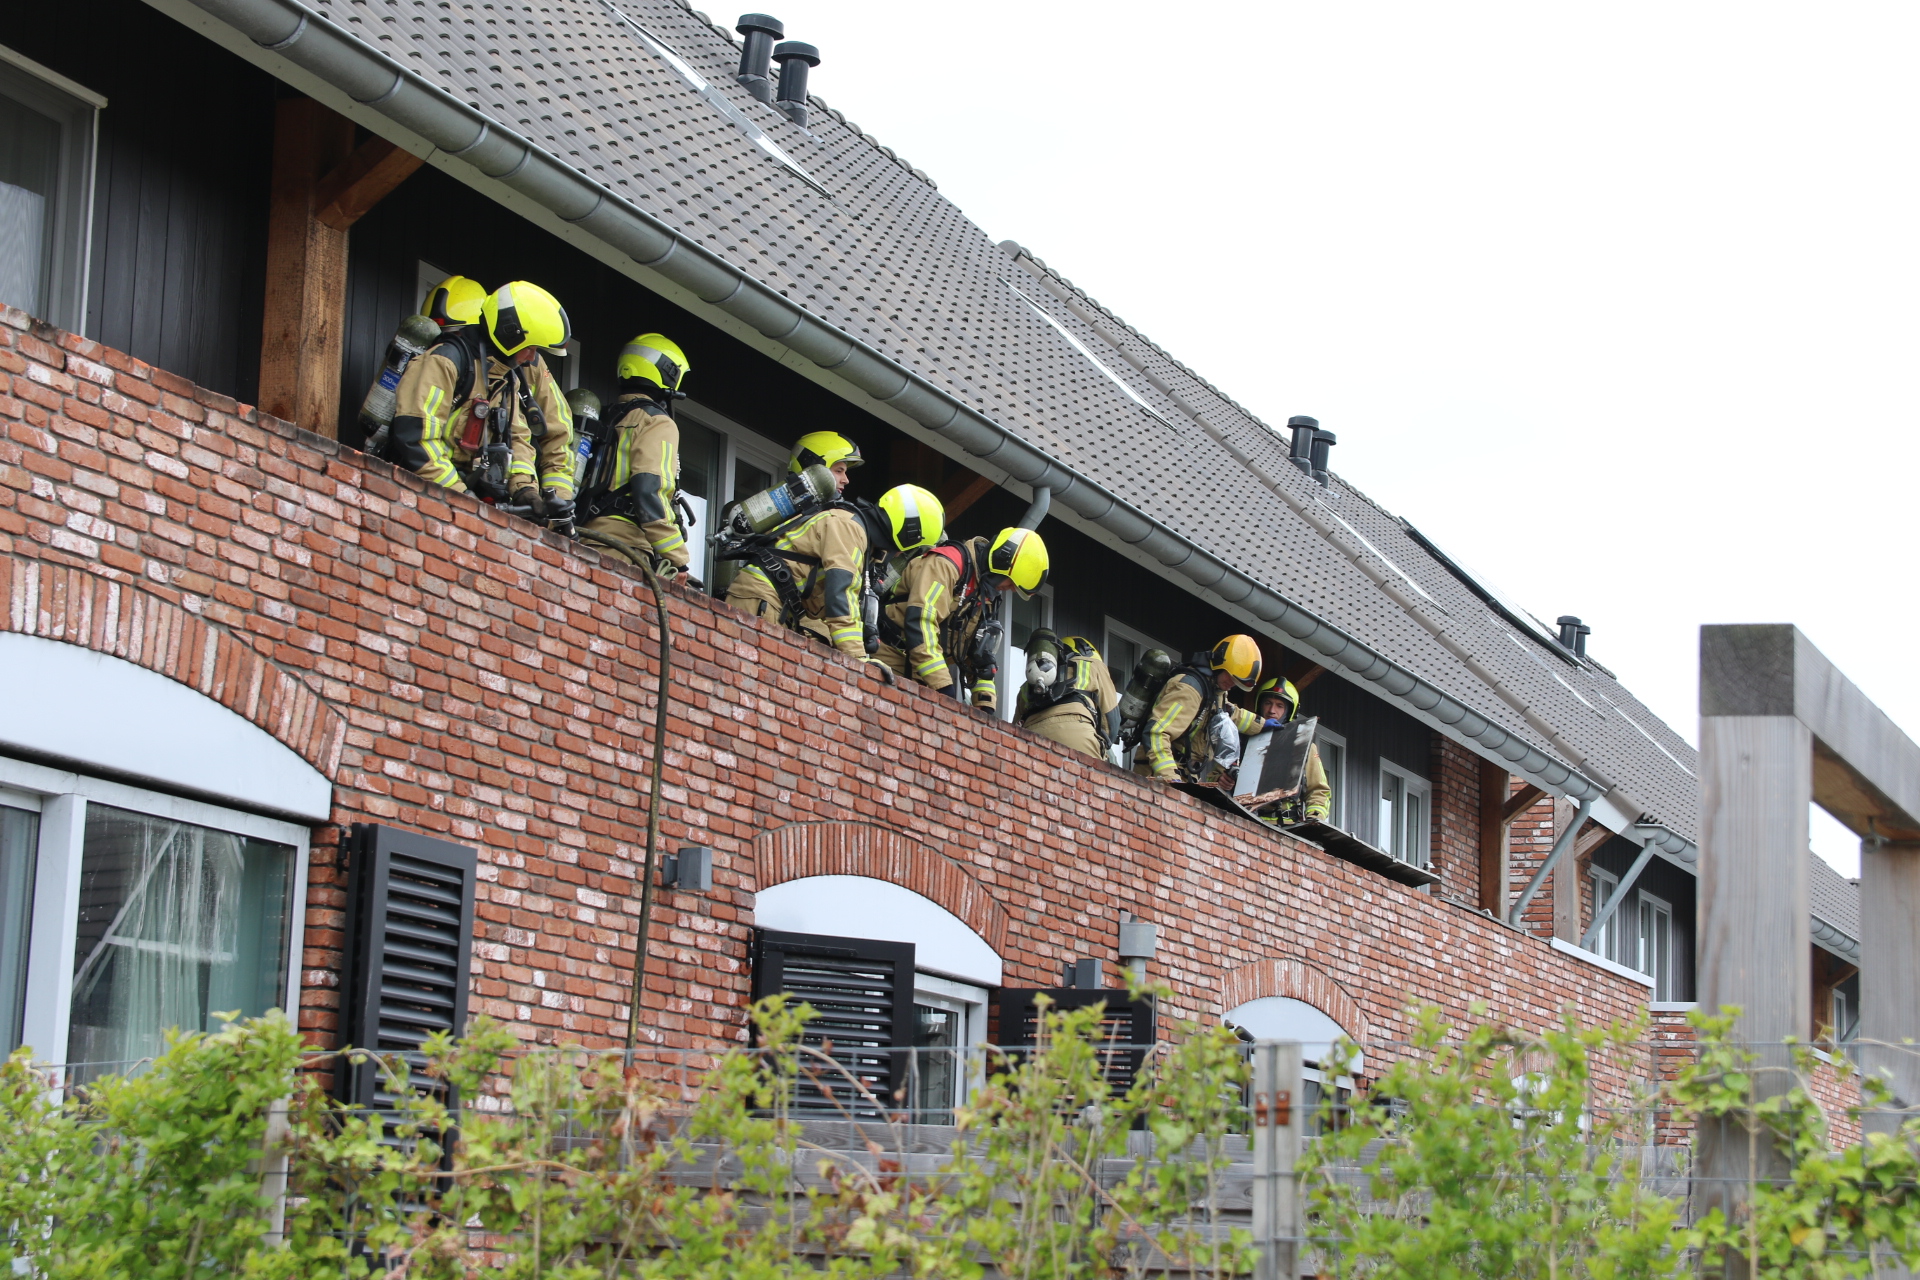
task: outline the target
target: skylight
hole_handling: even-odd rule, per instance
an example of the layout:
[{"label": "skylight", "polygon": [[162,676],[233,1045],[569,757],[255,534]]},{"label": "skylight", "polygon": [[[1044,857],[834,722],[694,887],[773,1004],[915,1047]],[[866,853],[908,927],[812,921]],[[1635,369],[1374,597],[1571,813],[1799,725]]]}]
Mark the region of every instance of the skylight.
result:
[{"label": "skylight", "polygon": [[1440,549],[1434,542],[1405,520],[1400,520],[1402,528],[1476,595],[1530,637],[1546,645],[1549,652],[1572,665],[1579,665],[1578,661],[1559,644],[1557,636],[1541,621],[1482,576],[1469,570],[1458,560]]},{"label": "skylight", "polygon": [[669,46],[608,0],[600,0],[604,7],[623,24],[658,58],[664,62],[722,116],[742,131],[759,149],[799,177],[823,195],[831,199],[831,193],[732,102],[730,98],[705,78]]},{"label": "skylight", "polygon": [[1097,368],[1131,400],[1164,426],[1174,430],[1174,425],[1141,396],[1114,370],[1101,360],[1063,325],[1010,281],[1003,279],[1003,283],[1049,325],[1074,349]]}]

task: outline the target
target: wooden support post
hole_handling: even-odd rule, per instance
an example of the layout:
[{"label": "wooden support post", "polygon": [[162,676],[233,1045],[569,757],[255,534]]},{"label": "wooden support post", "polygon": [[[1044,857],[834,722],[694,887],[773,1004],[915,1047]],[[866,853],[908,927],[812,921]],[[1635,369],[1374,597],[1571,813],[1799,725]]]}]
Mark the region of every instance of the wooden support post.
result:
[{"label": "wooden support post", "polygon": [[349,227],[420,166],[422,160],[377,137],[354,149],[354,124],[309,98],[288,98],[278,103],[270,194],[265,305],[258,400],[260,409],[321,435],[335,437],[338,431]]},{"label": "wooden support post", "polygon": [[[1862,916],[1861,1037],[1874,1041],[1861,1047],[1863,1069],[1886,1080],[1899,1107],[1920,1106],[1920,1047],[1900,1041],[1920,1038],[1920,983],[1920,932],[1914,925],[1920,918],[1920,843],[1870,839],[1862,842],[1860,887]],[[1875,1116],[1867,1126],[1870,1131],[1897,1132],[1898,1116]]]},{"label": "wooden support post", "polygon": [[[1702,830],[1699,879],[1698,996],[1703,1008],[1740,1007],[1733,1038],[1755,1045],[1762,1059],[1752,1077],[1756,1099],[1784,1092],[1794,1083],[1781,1042],[1789,1036],[1805,1038],[1810,1017],[1808,858],[1808,811],[1812,790],[1812,738],[1806,726],[1792,716],[1702,714],[1701,725]],[[1718,1206],[1733,1214],[1750,1179],[1784,1176],[1790,1169],[1785,1153],[1766,1140],[1754,1145],[1737,1117],[1701,1126],[1699,1213]]]},{"label": "wooden support post", "polygon": [[314,201],[321,178],[352,153],[353,124],[309,98],[287,98],[278,102],[272,172],[259,401],[262,410],[324,436],[337,436],[347,257],[347,232],[318,221]]},{"label": "wooden support post", "polygon": [[1505,917],[1511,894],[1509,881],[1510,855],[1509,843],[1510,821],[1506,816],[1511,780],[1507,770],[1494,762],[1481,759],[1479,774],[1479,906],[1500,918]]},{"label": "wooden support post", "polygon": [[[1576,945],[1580,937],[1581,898],[1577,846],[1580,833],[1576,832],[1574,845],[1562,859],[1554,872],[1552,891],[1553,913],[1553,937]],[[1554,803],[1556,837],[1563,835],[1570,824],[1576,821],[1576,805],[1561,798]]]}]

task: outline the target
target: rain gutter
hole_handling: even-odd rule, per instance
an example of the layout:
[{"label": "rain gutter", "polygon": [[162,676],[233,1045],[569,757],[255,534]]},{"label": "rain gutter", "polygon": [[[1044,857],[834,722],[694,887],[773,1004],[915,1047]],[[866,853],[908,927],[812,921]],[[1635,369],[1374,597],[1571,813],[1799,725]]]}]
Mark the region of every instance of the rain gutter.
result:
[{"label": "rain gutter", "polygon": [[1254,580],[1024,441],[971,407],[810,313],[777,292],[294,0],[150,0],[178,18],[193,10],[223,25],[246,42],[222,41],[259,64],[283,60],[451,158],[510,189],[582,234],[616,251],[811,362],[983,463],[1040,493],[1133,550],[1283,635],[1294,645],[1376,687],[1380,696],[1549,791],[1581,803],[1602,801],[1613,789],[1538,749],[1339,629]]}]

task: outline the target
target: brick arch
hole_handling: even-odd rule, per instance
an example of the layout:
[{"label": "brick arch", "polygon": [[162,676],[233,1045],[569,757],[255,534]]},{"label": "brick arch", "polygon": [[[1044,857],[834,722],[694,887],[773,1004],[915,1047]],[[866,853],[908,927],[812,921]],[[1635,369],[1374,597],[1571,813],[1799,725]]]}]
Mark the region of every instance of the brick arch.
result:
[{"label": "brick arch", "polygon": [[1356,1000],[1329,975],[1296,958],[1270,958],[1247,964],[1226,974],[1223,984],[1223,1012],[1255,999],[1276,996],[1297,999],[1325,1013],[1357,1042],[1365,1042],[1369,1035],[1369,1028]]},{"label": "brick arch", "polygon": [[1006,911],[964,866],[892,829],[864,822],[814,822],[791,824],[760,833],[754,841],[758,890],[805,877],[827,875],[865,876],[910,889],[947,910],[980,935],[995,952],[1004,954],[1011,921]]},{"label": "brick arch", "polygon": [[344,743],[345,721],[302,681],[282,670],[247,646],[184,608],[151,593],[79,569],[44,562],[0,559],[0,569],[8,578],[8,608],[0,618],[0,630],[68,643],[130,662],[181,683],[238,714],[284,744],[331,781],[335,777]]}]

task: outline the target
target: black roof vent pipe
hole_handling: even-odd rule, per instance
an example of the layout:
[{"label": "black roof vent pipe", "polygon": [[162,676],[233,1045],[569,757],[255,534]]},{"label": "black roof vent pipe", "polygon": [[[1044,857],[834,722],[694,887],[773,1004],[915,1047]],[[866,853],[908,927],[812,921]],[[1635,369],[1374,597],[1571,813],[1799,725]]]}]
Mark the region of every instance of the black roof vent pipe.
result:
[{"label": "black roof vent pipe", "polygon": [[764,14],[748,13],[740,16],[735,29],[744,37],[740,67],[735,79],[759,101],[771,105],[774,99],[770,65],[774,41],[784,38],[784,26],[780,20]]},{"label": "black roof vent pipe", "polygon": [[1330,448],[1337,443],[1337,437],[1335,433],[1315,428],[1311,444],[1311,467],[1313,478],[1324,488],[1330,484],[1328,466]]},{"label": "black roof vent pipe", "polygon": [[1591,628],[1583,624],[1580,618],[1572,615],[1562,615],[1555,620],[1559,630],[1559,644],[1581,658],[1586,656],[1586,637],[1591,634]]},{"label": "black roof vent pipe", "polygon": [[805,129],[807,120],[808,80],[810,69],[820,63],[819,51],[813,46],[799,41],[785,41],[775,48],[772,55],[781,65],[778,95],[776,105],[796,124]]},{"label": "black roof vent pipe", "polygon": [[1311,459],[1312,440],[1319,424],[1316,418],[1302,415],[1289,418],[1288,425],[1292,433],[1290,461],[1303,472],[1310,475],[1313,469]]}]

